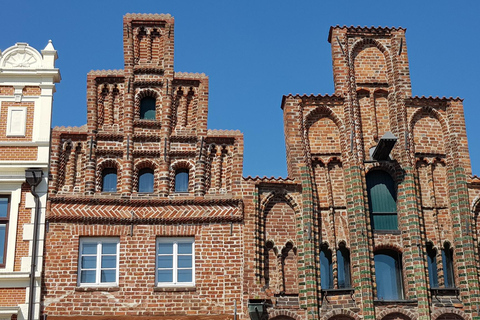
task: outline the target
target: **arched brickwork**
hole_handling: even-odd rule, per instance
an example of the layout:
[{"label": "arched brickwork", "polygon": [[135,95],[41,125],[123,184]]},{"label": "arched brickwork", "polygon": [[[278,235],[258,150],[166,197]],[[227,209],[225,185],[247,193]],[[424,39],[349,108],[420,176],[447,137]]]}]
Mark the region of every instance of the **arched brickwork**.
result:
[{"label": "arched brickwork", "polygon": [[176,170],[181,169],[187,169],[189,170],[188,175],[189,173],[188,190],[189,192],[193,191],[194,186],[195,168],[194,163],[193,165],[192,161],[186,160],[177,160],[171,164],[169,173],[170,179],[170,193],[174,193],[175,189],[175,176]]},{"label": "arched brickwork", "polygon": [[[319,105],[305,116],[304,122],[305,126],[305,140],[310,154],[321,153],[341,153],[345,149],[344,128],[343,124],[339,117],[335,113],[335,112],[328,107],[323,105]],[[316,129],[314,133],[312,129]]]},{"label": "arched brickwork", "polygon": [[470,320],[471,318],[462,311],[458,309],[454,309],[443,308],[439,309],[438,309],[432,313],[431,318],[433,320]]},{"label": "arched brickwork", "polygon": [[[120,186],[121,176],[121,167],[117,159],[106,159],[101,161],[97,164],[95,188],[97,192],[101,192],[102,188],[102,173],[104,169],[109,168],[113,168],[117,170],[117,185]],[[116,192],[120,192],[119,188]]]},{"label": "arched brickwork", "polygon": [[137,159],[139,160],[135,161],[134,168],[134,172],[132,184],[133,190],[138,191],[139,171],[145,168],[153,169],[154,173],[154,191],[159,189],[158,188],[158,181],[159,181],[158,177],[157,166],[155,162],[151,160]]},{"label": "arched brickwork", "polygon": [[305,318],[291,311],[287,310],[284,310],[276,309],[269,312],[269,316],[268,319],[273,320],[304,320]]},{"label": "arched brickwork", "polygon": [[[428,106],[423,107],[419,108],[414,112],[410,118],[408,131],[409,131],[410,142],[411,148],[410,147],[412,159],[416,158],[415,157],[415,152],[419,152],[416,147],[416,141],[414,140],[419,139],[417,132],[417,139],[415,136],[415,126],[420,120],[429,118],[433,120],[433,119],[439,122],[442,136],[443,148],[443,153],[449,153],[452,151],[449,136],[448,124],[442,115],[438,111],[433,108]],[[418,140],[419,145],[425,143],[429,146],[431,143],[438,142],[438,137],[433,137],[429,140],[433,141],[423,141]],[[434,129],[435,127],[435,123],[431,122]],[[419,150],[423,152],[429,150]],[[427,133],[431,135],[432,131]],[[431,131],[432,128],[428,129]]]},{"label": "arched brickwork", "polygon": [[[391,75],[393,70],[389,50],[385,46],[378,41],[374,39],[370,38],[364,38],[360,39],[353,45],[349,55],[349,59],[352,63],[355,69],[359,67],[357,59],[362,58],[362,53],[372,56],[367,60],[373,61],[376,63],[380,62],[381,63],[373,66],[378,66],[373,70],[378,69],[377,78],[373,79],[366,79],[370,81],[364,81],[363,77],[357,78],[357,70],[355,70],[355,82],[384,82],[391,83],[392,81]],[[376,51],[377,49],[382,56],[379,56]],[[371,71],[366,74],[374,74]],[[380,64],[384,62],[385,65]]]},{"label": "arched brickwork", "polygon": [[390,309],[387,309],[380,312],[376,315],[376,319],[379,320],[415,320],[417,319],[417,315],[413,313],[409,310],[400,308],[394,308]]},{"label": "arched brickwork", "polygon": [[328,312],[321,316],[321,320],[361,320],[361,318],[355,313],[349,310],[345,309],[335,309],[333,310]]},{"label": "arched brickwork", "polygon": [[160,114],[161,109],[158,107],[162,105],[160,92],[156,91],[159,89],[153,88],[149,88],[147,89],[140,89],[135,96],[134,105],[134,119],[140,119],[140,103],[143,98],[147,97],[151,97],[155,99],[155,103],[156,119],[160,119],[161,117],[161,112]]}]

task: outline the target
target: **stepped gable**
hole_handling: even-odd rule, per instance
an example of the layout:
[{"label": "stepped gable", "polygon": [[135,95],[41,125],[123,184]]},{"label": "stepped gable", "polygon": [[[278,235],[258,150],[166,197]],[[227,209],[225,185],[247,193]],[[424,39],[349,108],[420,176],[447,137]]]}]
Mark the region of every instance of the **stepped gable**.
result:
[{"label": "stepped gable", "polygon": [[413,96],[415,97],[408,98],[408,100],[413,101],[426,101],[437,102],[458,101],[462,101],[462,103],[464,99],[457,96],[458,97],[444,97],[446,96],[441,97],[435,96],[437,97],[427,96],[429,97],[423,96]]},{"label": "stepped gable", "polygon": [[337,25],[335,26],[330,27],[328,38],[328,42],[331,43],[332,31],[334,29],[346,29],[348,33],[363,34],[372,36],[377,35],[382,35],[389,34],[392,32],[401,30],[405,32],[406,32],[407,29],[402,27],[380,27],[382,26],[377,27],[371,26],[372,27],[362,26],[344,26]]},{"label": "stepped gable", "polygon": [[276,177],[272,176],[270,177],[265,176],[261,177],[257,176],[253,177],[252,176],[242,177],[246,181],[251,181],[257,183],[266,183],[287,184],[296,184],[297,182],[293,179],[289,177],[285,178],[281,177]]},{"label": "stepped gable", "polygon": [[208,79],[208,76],[204,73],[197,73],[179,72],[175,72],[174,77],[175,75],[175,79],[189,80],[193,79],[195,80],[199,80]]}]

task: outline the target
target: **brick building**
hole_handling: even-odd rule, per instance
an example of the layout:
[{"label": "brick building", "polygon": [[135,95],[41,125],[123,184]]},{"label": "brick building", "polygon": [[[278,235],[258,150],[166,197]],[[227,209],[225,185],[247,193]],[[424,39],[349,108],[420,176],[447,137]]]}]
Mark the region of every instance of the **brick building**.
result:
[{"label": "brick building", "polygon": [[[45,208],[46,204],[47,182],[50,148],[50,129],[53,95],[56,83],[60,81],[60,71],[55,68],[56,52],[51,42],[40,52],[25,43],[18,43],[0,53],[0,319],[39,319],[39,306],[40,300]],[[38,184],[32,189],[26,181],[26,170],[34,168]],[[32,260],[32,252],[36,252],[36,259]]]},{"label": "brick building", "polygon": [[478,249],[476,215],[480,210],[480,179],[471,176],[461,98],[412,97],[404,28],[331,27],[329,37],[332,48],[335,93],[331,95],[285,95],[282,102],[287,150],[288,178],[242,178],[243,137],[239,132],[207,130],[208,79],[205,75],[173,72],[174,19],[168,15],[126,15],[124,19],[124,70],[91,71],[87,78],[87,125],[77,128],[57,128],[53,130],[45,261],[44,314],[53,319],[125,319],[133,316],[145,319],[256,319],[268,315],[268,319],[353,319],[471,319],[479,316]]}]

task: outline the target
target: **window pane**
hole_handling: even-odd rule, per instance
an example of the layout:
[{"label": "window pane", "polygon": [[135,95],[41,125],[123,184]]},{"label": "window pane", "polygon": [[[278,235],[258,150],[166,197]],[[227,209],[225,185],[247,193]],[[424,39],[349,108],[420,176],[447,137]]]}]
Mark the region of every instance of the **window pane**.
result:
[{"label": "window pane", "polygon": [[84,269],[95,269],[96,267],[96,256],[82,256],[81,261],[81,268]]},{"label": "window pane", "polygon": [[190,269],[182,269],[178,270],[178,282],[192,282],[192,270]]},{"label": "window pane", "polygon": [[0,218],[6,218],[8,215],[8,209],[9,199],[5,197],[0,197]]},{"label": "window pane", "polygon": [[377,298],[385,300],[396,300],[403,299],[403,292],[401,280],[401,265],[396,256],[396,253],[392,253],[392,255],[388,254],[375,254],[374,260],[375,264],[375,270],[377,289]]},{"label": "window pane", "polygon": [[178,243],[178,254],[191,254],[192,252],[192,243]]},{"label": "window pane", "polygon": [[140,105],[140,119],[154,120],[155,118],[155,98],[151,97],[146,97],[141,100]]},{"label": "window pane", "polygon": [[320,266],[321,288],[324,289],[329,289],[333,288],[333,276],[331,258],[331,254],[329,250],[322,250],[320,253]]},{"label": "window pane", "polygon": [[116,266],[116,255],[114,256],[102,256],[101,261],[101,268],[115,268]]},{"label": "window pane", "polygon": [[83,243],[82,248],[82,254],[96,254],[97,252],[97,244],[95,243]]},{"label": "window pane", "polygon": [[159,244],[158,242],[158,249],[157,247],[158,253],[159,254],[173,254],[173,243],[164,243],[160,242]]},{"label": "window pane", "polygon": [[96,277],[96,273],[95,270],[82,270],[81,273],[81,283],[94,283],[96,282],[95,275]]},{"label": "window pane", "polygon": [[6,226],[7,225],[3,224],[1,225],[0,226],[0,264],[5,264],[5,260],[4,256],[5,252],[4,252],[6,240]]},{"label": "window pane", "polygon": [[436,259],[436,251],[434,250],[429,250],[427,253],[427,260],[429,276],[430,286],[431,288],[435,288],[438,287],[438,271]]},{"label": "window pane", "polygon": [[173,268],[173,256],[159,256],[157,260],[157,268]]},{"label": "window pane", "polygon": [[103,176],[102,191],[107,192],[116,192],[117,190],[117,170],[115,169],[104,169],[103,174]]},{"label": "window pane", "polygon": [[192,266],[192,256],[190,255],[185,256],[181,255],[179,256],[178,257],[178,268],[191,268]]},{"label": "window pane", "polygon": [[398,220],[397,215],[393,214],[388,214],[384,215],[380,214],[374,214],[373,217],[373,223],[374,229],[379,230],[398,230]]},{"label": "window pane", "polygon": [[117,244],[115,243],[102,243],[102,254],[116,254],[117,248]]},{"label": "window pane", "polygon": [[184,169],[181,169],[176,171],[175,180],[175,192],[188,192],[188,187],[189,175],[188,170]]},{"label": "window pane", "polygon": [[116,282],[116,270],[102,270],[101,273],[101,281],[102,283],[107,282]]},{"label": "window pane", "polygon": [[144,169],[140,170],[139,175],[139,188],[139,192],[147,193],[151,193],[153,192],[154,178],[153,170],[146,168],[148,169]]},{"label": "window pane", "polygon": [[173,270],[171,269],[162,269],[157,271],[157,281],[160,282],[173,282]]},{"label": "window pane", "polygon": [[442,261],[444,273],[444,279],[445,287],[447,288],[451,288],[455,287],[454,280],[453,261],[452,254],[452,250],[451,250],[447,248],[443,250],[442,251]]},{"label": "window pane", "polygon": [[349,288],[351,287],[350,280],[350,259],[348,250],[344,248],[345,249],[339,250],[338,249],[337,254],[338,276],[338,287],[341,288]]},{"label": "window pane", "polygon": [[369,196],[370,208],[371,212],[396,213],[396,197],[394,185],[394,181],[389,174],[383,171],[371,171],[367,176],[367,187],[369,191]]}]

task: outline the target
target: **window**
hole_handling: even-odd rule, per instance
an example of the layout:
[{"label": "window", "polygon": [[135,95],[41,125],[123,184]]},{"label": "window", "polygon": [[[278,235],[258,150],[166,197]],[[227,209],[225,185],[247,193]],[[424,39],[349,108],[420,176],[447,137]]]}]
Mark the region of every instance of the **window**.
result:
[{"label": "window", "polygon": [[189,170],[187,169],[177,169],[175,173],[175,192],[188,192],[189,174]]},{"label": "window", "polygon": [[147,193],[152,193],[154,190],[154,172],[152,169],[148,168],[144,168],[139,171],[138,184],[138,192]]},{"label": "window", "polygon": [[7,247],[7,242],[9,218],[9,211],[10,207],[9,204],[9,196],[0,196],[0,267],[5,267],[6,259],[5,255]]},{"label": "window", "polygon": [[453,251],[449,244],[445,242],[444,248],[442,251],[442,260],[443,268],[444,280],[445,288],[453,288],[455,287],[454,278],[453,257]]},{"label": "window", "polygon": [[338,280],[338,288],[341,289],[347,288],[351,288],[350,264],[350,255],[349,250],[342,243],[337,251],[337,258]]},{"label": "window", "polygon": [[437,250],[433,249],[433,244],[429,242],[428,244],[427,242],[427,263],[429,275],[430,288],[436,288],[439,286],[438,279],[438,271],[436,258],[437,254]]},{"label": "window", "polygon": [[398,230],[398,225],[396,201],[396,194],[394,181],[388,173],[380,170],[376,170],[368,173],[366,177],[369,204],[371,221],[373,230]]},{"label": "window", "polygon": [[116,192],[117,190],[117,169],[113,168],[107,168],[102,171],[102,192]]},{"label": "window", "polygon": [[94,286],[105,285],[114,286],[118,285],[118,281],[119,239],[115,238],[82,238],[80,241],[79,268],[79,285],[84,286]]},{"label": "window", "polygon": [[194,238],[157,238],[156,278],[157,286],[193,286],[195,283],[195,269],[194,242]]},{"label": "window", "polygon": [[384,300],[399,300],[403,299],[403,286],[402,271],[401,254],[395,251],[387,250],[376,251],[374,258],[377,292],[377,299]]},{"label": "window", "polygon": [[156,116],[156,108],[155,103],[156,105],[156,99],[153,97],[145,97],[141,100],[140,105],[140,119],[153,120],[155,120]]},{"label": "window", "polygon": [[324,290],[333,288],[333,276],[332,257],[332,253],[325,244],[321,246],[320,257],[320,270],[321,284],[321,288]]}]

